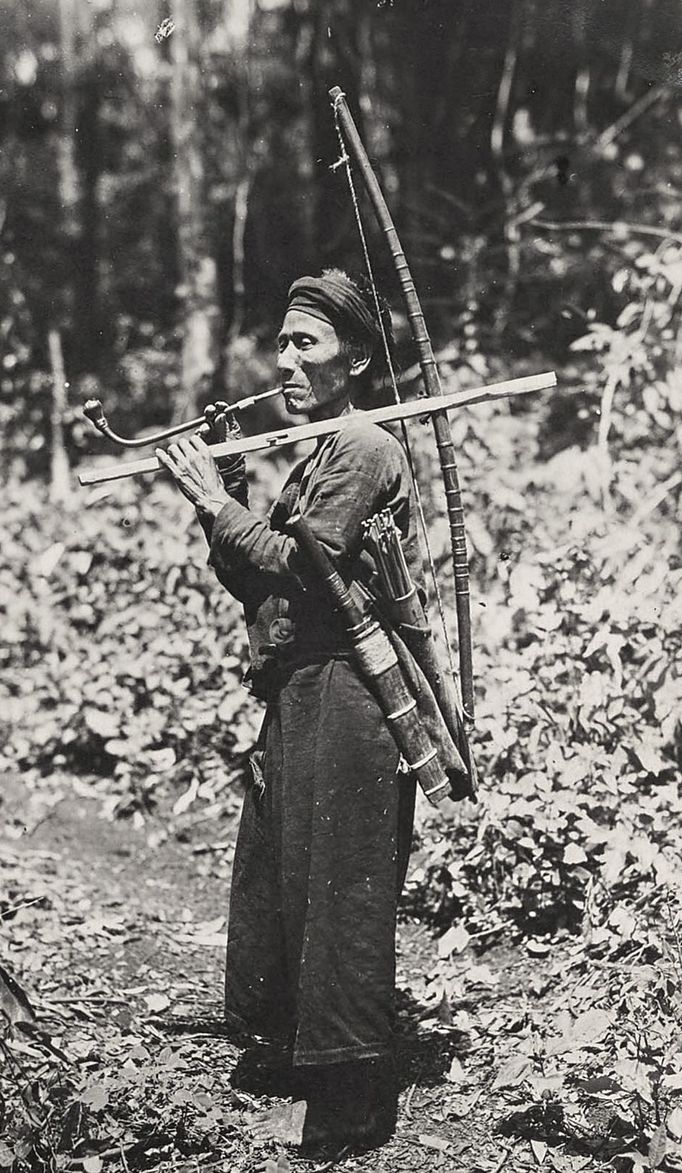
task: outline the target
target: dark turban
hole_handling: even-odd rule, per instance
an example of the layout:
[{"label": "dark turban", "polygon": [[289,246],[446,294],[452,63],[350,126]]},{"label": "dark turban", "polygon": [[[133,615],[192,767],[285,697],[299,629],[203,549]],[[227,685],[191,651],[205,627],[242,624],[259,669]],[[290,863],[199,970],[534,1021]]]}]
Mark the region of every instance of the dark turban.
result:
[{"label": "dark turban", "polygon": [[376,343],[381,337],[381,329],[376,317],[360,292],[348,277],[329,273],[319,277],[304,276],[293,283],[289,289],[287,308],[301,311],[330,324],[343,335]]}]

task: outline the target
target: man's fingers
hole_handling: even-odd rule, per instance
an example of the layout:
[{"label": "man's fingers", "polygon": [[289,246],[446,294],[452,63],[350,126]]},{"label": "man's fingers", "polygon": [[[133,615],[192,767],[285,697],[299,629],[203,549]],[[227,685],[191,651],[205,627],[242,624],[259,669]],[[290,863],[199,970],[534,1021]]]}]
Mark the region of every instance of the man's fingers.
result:
[{"label": "man's fingers", "polygon": [[173,444],[168,449],[164,450],[160,448],[155,448],[155,454],[160,463],[176,475],[182,472],[189,463],[187,457],[178,444]]},{"label": "man's fingers", "polygon": [[194,452],[210,455],[208,446],[202,436],[194,432],[185,442],[190,448]]},{"label": "man's fingers", "polygon": [[[168,455],[178,463],[185,465],[189,463],[194,465],[195,452],[207,447],[200,438],[193,436],[189,438],[183,438],[169,446],[167,450]],[[196,438],[200,443],[195,446],[193,442]]]}]

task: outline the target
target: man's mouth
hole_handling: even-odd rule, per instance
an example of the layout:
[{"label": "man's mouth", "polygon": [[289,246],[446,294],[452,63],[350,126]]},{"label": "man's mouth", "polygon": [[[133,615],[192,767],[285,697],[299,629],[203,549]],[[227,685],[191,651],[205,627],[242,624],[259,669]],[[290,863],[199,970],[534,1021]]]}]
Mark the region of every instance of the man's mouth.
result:
[{"label": "man's mouth", "polygon": [[286,401],[293,405],[298,400],[305,397],[307,389],[298,385],[289,384],[284,386],[282,389],[282,393]]}]

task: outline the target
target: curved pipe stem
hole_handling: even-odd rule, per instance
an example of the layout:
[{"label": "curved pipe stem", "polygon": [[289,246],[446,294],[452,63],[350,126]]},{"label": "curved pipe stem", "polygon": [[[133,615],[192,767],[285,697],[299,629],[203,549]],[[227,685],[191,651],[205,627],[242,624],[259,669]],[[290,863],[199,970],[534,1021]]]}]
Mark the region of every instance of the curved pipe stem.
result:
[{"label": "curved pipe stem", "polygon": [[[172,426],[159,432],[136,438],[125,438],[114,432],[109,425],[100,400],[92,399],[86,402],[83,408],[83,413],[93,424],[98,431],[120,447],[129,448],[139,448],[155,445],[162,441],[199,427],[208,422],[207,409],[204,414],[186,422]],[[258,402],[282,393],[279,387],[259,394],[250,396],[231,404],[221,402],[209,406],[229,413],[242,410]]]}]

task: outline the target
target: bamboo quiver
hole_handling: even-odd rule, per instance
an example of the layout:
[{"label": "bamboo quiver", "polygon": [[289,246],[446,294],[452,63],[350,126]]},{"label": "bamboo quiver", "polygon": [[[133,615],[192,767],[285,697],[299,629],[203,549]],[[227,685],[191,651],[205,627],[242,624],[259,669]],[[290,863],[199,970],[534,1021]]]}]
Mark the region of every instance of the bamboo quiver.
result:
[{"label": "bamboo quiver", "polygon": [[450,789],[450,781],[438,758],[438,753],[420,719],[416,702],[406,684],[393,645],[353,583],[347,586],[304,519],[299,516],[290,520],[288,528],[313,567],[324,581],[335,604],[343,617],[360,672],[371,684],[397,745],[409,768],[416,776],[425,795],[433,804],[446,796]]},{"label": "bamboo quiver", "polygon": [[365,545],[374,562],[380,594],[375,601],[384,612],[392,628],[404,643],[423,674],[454,743],[466,766],[465,787],[471,797],[476,795],[476,771],[467,736],[462,705],[455,683],[442,662],[416,586],[410,575],[395,522],[389,510],[384,510],[366,521],[363,526]]}]

